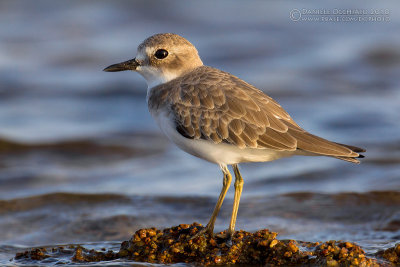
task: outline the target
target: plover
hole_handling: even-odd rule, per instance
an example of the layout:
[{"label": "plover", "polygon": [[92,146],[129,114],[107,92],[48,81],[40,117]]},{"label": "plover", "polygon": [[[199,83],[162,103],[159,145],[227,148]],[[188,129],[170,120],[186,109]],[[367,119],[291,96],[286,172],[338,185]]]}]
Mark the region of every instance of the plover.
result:
[{"label": "plover", "polygon": [[103,71],[112,72],[131,70],[137,72],[145,78],[148,84],[147,99],[149,111],[165,135],[181,149],[195,156],[219,165],[223,173],[223,187],[209,222],[198,234],[213,234],[214,225],[232,178],[227,166],[231,164],[235,175],[235,189],[233,209],[227,235],[231,236],[234,231],[243,183],[238,164],[244,162],[265,162],[295,155],[318,156],[327,156],[359,164],[357,158],[364,157],[359,153],[366,151],[361,148],[329,141],[303,130],[276,101],[252,85],[229,73],[204,65],[198,54],[197,49],[186,39],[176,34],[166,33],[150,36],[138,46],[136,58],[107,67]]}]

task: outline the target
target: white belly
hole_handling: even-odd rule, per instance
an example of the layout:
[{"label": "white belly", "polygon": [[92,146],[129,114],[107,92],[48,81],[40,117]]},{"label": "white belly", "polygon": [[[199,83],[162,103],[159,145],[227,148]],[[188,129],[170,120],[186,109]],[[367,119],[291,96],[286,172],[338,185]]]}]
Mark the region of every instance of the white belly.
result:
[{"label": "white belly", "polygon": [[161,129],[168,138],[180,148],[186,152],[195,156],[214,163],[227,165],[240,163],[241,162],[259,162],[270,161],[285,157],[291,156],[296,153],[292,151],[278,151],[270,149],[260,149],[246,148],[242,149],[232,145],[224,143],[216,144],[211,141],[199,139],[197,140],[186,138],[177,131],[171,118],[167,117],[166,112],[151,112],[153,117]]}]

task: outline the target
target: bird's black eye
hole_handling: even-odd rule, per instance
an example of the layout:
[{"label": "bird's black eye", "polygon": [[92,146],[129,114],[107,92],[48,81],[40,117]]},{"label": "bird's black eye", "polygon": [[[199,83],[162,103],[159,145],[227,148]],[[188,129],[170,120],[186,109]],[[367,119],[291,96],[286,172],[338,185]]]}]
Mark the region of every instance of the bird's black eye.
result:
[{"label": "bird's black eye", "polygon": [[167,57],[168,55],[168,51],[167,51],[163,49],[158,49],[155,53],[155,57],[158,59],[163,59]]}]

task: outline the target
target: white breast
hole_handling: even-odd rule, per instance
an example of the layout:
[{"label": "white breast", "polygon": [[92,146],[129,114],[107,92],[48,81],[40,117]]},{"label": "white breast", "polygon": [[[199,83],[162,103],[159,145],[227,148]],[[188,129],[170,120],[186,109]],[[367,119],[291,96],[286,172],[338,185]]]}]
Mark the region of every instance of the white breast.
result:
[{"label": "white breast", "polygon": [[224,143],[216,144],[211,141],[199,139],[196,140],[187,138],[183,136],[176,130],[174,120],[167,115],[167,112],[158,110],[159,111],[150,111],[157,123],[166,136],[181,149],[190,154],[213,163],[230,165],[231,164],[236,164],[242,162],[259,162],[270,161],[285,157],[291,156],[295,153],[291,151],[277,151],[270,149],[255,149],[249,148],[241,149],[233,145]]}]

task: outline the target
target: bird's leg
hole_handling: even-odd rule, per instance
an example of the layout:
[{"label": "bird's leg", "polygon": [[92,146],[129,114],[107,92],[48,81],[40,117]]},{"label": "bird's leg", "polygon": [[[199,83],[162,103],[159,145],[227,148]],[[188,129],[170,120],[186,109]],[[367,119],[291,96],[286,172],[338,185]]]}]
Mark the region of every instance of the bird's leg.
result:
[{"label": "bird's leg", "polygon": [[220,169],[221,168],[224,175],[223,180],[223,186],[216,205],[213,212],[209,222],[208,223],[205,228],[204,228],[193,237],[194,238],[195,238],[205,233],[207,233],[211,235],[213,234],[214,226],[217,217],[221,207],[226,194],[229,188],[231,183],[232,177],[226,165],[220,165]]},{"label": "bird's leg", "polygon": [[235,177],[235,181],[234,185],[235,189],[234,201],[231,219],[230,224],[228,231],[228,237],[232,236],[234,232],[236,221],[239,205],[241,195],[243,186],[243,179],[239,171],[238,165],[237,164],[233,164],[232,166],[234,171]]}]

